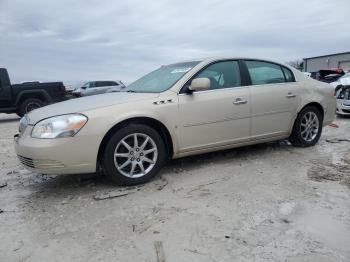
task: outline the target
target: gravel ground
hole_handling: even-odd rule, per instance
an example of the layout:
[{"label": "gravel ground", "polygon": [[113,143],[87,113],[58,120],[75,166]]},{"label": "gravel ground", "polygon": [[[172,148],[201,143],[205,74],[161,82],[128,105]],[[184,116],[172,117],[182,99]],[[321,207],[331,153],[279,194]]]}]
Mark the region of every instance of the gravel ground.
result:
[{"label": "gravel ground", "polygon": [[194,262],[221,261],[350,261],[350,118],[337,118],[335,122],[340,128],[326,127],[319,143],[313,148],[295,148],[282,141],[175,160],[169,163],[153,181],[139,188],[122,188],[114,186],[102,176],[87,175],[46,176],[27,171],[18,164],[13,148],[13,135],[17,130],[18,118],[14,115],[0,115],[0,235],[0,261],[123,261],[157,261],[154,241],[162,241],[166,262],[190,261]]}]

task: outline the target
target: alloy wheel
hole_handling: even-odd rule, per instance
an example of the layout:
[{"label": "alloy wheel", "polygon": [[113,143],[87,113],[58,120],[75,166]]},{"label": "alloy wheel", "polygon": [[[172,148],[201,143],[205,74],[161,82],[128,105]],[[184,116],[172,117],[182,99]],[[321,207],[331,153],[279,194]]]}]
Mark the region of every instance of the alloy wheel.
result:
[{"label": "alloy wheel", "polygon": [[302,118],[301,123],[301,127],[300,125],[301,131],[301,136],[305,141],[309,142],[313,141],[316,137],[318,133],[319,129],[319,120],[317,115],[313,112],[307,112]]},{"label": "alloy wheel", "polygon": [[157,146],[153,139],[149,136],[145,134],[139,133],[134,133],[124,137],[124,138],[120,140],[115,149],[114,154],[114,164],[118,171],[123,175],[130,178],[138,178],[146,175],[152,170],[156,163],[158,156],[158,151]]}]

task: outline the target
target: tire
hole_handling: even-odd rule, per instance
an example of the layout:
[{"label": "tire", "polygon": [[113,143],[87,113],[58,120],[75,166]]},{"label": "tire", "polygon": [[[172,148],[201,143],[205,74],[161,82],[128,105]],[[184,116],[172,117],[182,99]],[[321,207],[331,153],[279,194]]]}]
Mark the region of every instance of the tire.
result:
[{"label": "tire", "polygon": [[19,105],[19,106],[17,114],[18,115],[21,117],[22,117],[27,113],[33,110],[44,106],[45,104],[42,100],[35,98],[30,98],[25,100]]},{"label": "tire", "polygon": [[[129,186],[142,184],[148,181],[157,174],[164,164],[167,158],[167,154],[164,142],[159,133],[152,128],[148,126],[140,124],[130,124],[117,131],[109,140],[105,148],[102,162],[106,175],[117,184],[123,186]],[[137,145],[135,148],[135,134],[137,138]],[[125,142],[129,146],[129,150],[126,146]]]},{"label": "tire", "polygon": [[293,128],[292,133],[289,139],[292,145],[299,147],[307,147],[315,145],[318,141],[320,137],[322,132],[323,120],[323,116],[321,112],[316,107],[312,106],[308,106],[301,110],[301,111],[298,115],[297,119],[295,121]]}]

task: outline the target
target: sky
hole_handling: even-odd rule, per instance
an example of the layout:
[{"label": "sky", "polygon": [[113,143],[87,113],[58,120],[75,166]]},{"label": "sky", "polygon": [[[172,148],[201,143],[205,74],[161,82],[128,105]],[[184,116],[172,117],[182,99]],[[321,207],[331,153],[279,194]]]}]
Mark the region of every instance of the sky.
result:
[{"label": "sky", "polygon": [[0,66],[8,69],[12,82],[33,81],[62,81],[66,83],[75,83],[79,81],[108,80],[120,80],[129,83],[162,65],[192,59],[216,56],[243,56],[273,59],[281,62],[285,62],[306,57],[350,51],[350,0],[322,0],[265,0],[210,0],[206,1],[182,0],[155,0],[151,1],[133,0],[122,1],[106,0],[0,0]]}]

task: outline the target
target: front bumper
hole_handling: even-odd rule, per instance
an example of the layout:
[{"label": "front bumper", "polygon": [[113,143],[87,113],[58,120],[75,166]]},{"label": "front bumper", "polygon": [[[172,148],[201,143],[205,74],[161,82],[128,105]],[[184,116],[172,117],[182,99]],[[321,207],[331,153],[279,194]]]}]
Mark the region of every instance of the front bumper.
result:
[{"label": "front bumper", "polygon": [[350,106],[339,105],[339,103],[337,106],[336,113],[340,115],[350,115]]},{"label": "front bumper", "polygon": [[39,139],[30,137],[32,127],[29,125],[21,136],[15,134],[14,141],[14,145],[16,153],[23,166],[27,169],[38,173],[49,174],[68,174],[91,173],[96,172],[97,155],[98,151],[96,148],[95,143],[91,142],[91,137],[82,136],[78,136],[66,138],[52,139]]},{"label": "front bumper", "polygon": [[81,97],[82,96],[81,92],[74,92],[74,90],[71,94],[72,96],[77,97]]}]

